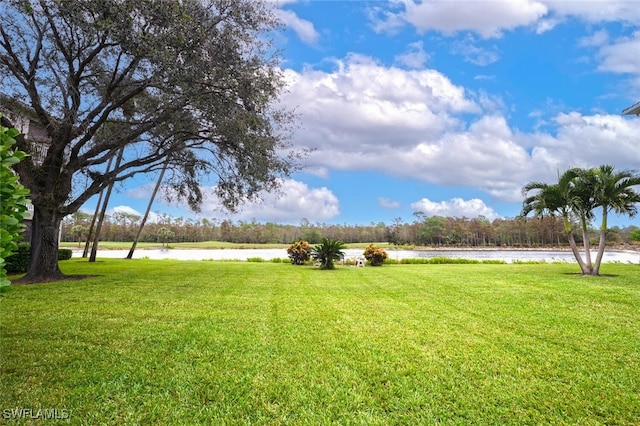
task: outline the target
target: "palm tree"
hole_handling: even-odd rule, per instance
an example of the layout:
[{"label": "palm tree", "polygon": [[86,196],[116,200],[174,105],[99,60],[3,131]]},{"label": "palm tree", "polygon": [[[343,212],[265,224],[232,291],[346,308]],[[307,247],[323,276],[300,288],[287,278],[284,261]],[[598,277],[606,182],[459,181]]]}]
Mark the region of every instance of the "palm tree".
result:
[{"label": "palm tree", "polygon": [[595,191],[596,181],[593,173],[593,169],[574,169],[574,175],[569,193],[569,202],[572,212],[578,217],[581,226],[585,256],[585,263],[588,269],[582,273],[590,275],[593,274],[593,267],[591,255],[591,249],[589,233],[589,226],[595,218],[593,211],[596,207],[595,198]]},{"label": "palm tree", "polygon": [[593,178],[595,194],[594,195],[594,202],[596,206],[602,208],[602,217],[600,229],[600,236],[596,260],[593,271],[593,275],[598,275],[601,262],[605,250],[608,213],[612,211],[618,214],[626,215],[632,218],[637,214],[637,208],[636,204],[640,202],[640,195],[633,187],[640,185],[640,176],[634,172],[629,170],[615,172],[613,166],[609,165],[604,165],[591,170]]},{"label": "palm tree", "polygon": [[[579,265],[583,274],[591,274],[591,263],[588,256],[588,262],[583,261],[574,238],[572,224],[573,212],[573,208],[576,204],[576,196],[574,191],[576,178],[580,175],[580,170],[574,168],[566,171],[559,177],[558,183],[554,184],[549,184],[541,182],[533,182],[529,183],[523,187],[522,192],[525,197],[521,213],[521,217],[525,217],[532,213],[539,218],[546,216],[551,216],[560,215],[564,223],[564,232],[568,239],[571,250]],[[537,191],[532,195],[527,195],[532,191]]]},{"label": "palm tree", "polygon": [[313,259],[320,262],[320,269],[335,269],[334,261],[341,260],[344,256],[344,252],[342,251],[345,247],[344,242],[323,238],[322,238],[319,245],[314,246],[312,250],[312,255]]},{"label": "palm tree", "polygon": [[[612,211],[632,217],[638,213],[636,204],[640,202],[640,195],[633,187],[640,185],[640,176],[631,171],[615,172],[613,166],[605,165],[597,168],[587,169],[574,168],[567,171],[560,177],[558,183],[551,185],[539,182],[531,182],[522,189],[525,196],[532,190],[537,190],[536,193],[525,198],[521,214],[524,218],[533,211],[537,216],[560,214],[563,218],[565,225],[565,231],[574,255],[579,264],[584,275],[599,275],[600,264],[605,250],[608,213]],[[602,207],[602,222],[600,228],[600,237],[596,261],[592,265],[590,250],[590,243],[588,233],[588,226],[594,219],[594,209]],[[577,218],[580,222],[583,234],[585,254],[585,261],[581,257],[573,236],[571,225],[571,217]]]}]

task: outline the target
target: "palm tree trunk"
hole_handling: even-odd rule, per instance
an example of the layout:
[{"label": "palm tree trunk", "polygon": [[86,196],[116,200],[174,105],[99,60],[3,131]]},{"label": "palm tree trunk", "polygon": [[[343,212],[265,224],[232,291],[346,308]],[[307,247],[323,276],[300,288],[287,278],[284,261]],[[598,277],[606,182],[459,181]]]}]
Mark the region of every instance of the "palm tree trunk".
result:
[{"label": "palm tree trunk", "polygon": [[600,233],[600,237],[599,241],[598,250],[595,263],[592,274],[595,275],[599,275],[599,270],[604,253],[606,245],[607,216],[607,209],[603,207],[602,219]]},{"label": "palm tree trunk", "polygon": [[573,235],[571,225],[568,217],[564,217],[564,222],[565,232],[567,236],[569,243],[571,249],[573,254],[581,269],[582,275],[588,275],[590,272],[590,268],[587,267],[581,256]]},{"label": "palm tree trunk", "polygon": [[153,191],[146,210],[144,215],[142,219],[133,243],[131,248],[126,258],[127,259],[132,259],[133,255],[141,234],[143,228],[147,220],[151,208],[156,195],[159,189],[164,175],[169,163],[169,159],[167,159],[161,171]]},{"label": "palm tree trunk", "polygon": [[581,222],[583,238],[583,242],[585,253],[585,263],[588,269],[588,274],[591,274],[593,270],[592,259],[591,261],[590,242],[586,218],[581,216]]}]

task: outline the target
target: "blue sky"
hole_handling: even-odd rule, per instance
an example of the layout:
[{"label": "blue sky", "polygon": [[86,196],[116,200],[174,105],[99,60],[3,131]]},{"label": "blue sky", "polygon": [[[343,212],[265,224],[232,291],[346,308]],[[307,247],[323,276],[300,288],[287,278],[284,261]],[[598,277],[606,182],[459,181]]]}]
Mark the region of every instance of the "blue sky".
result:
[{"label": "blue sky", "polygon": [[[522,204],[521,187],[531,180],[553,182],[566,168],[612,164],[618,169],[640,169],[640,117],[621,116],[622,110],[640,100],[640,8],[636,1],[469,0],[315,1],[272,1],[286,29],[272,36],[283,55],[282,67],[289,89],[280,102],[297,110],[300,129],[294,135],[295,146],[315,149],[305,160],[305,169],[282,182],[281,194],[265,194],[262,203],[246,205],[234,216],[221,211],[215,197],[208,195],[200,215],[157,199],[151,211],[176,216],[299,224],[303,218],[311,222],[345,224],[391,223],[396,217],[410,223],[416,210],[431,215],[498,218],[517,216]],[[111,197],[110,210],[143,212],[153,185],[142,176],[129,182]],[[640,225],[637,219],[612,217],[610,225]],[[211,195],[211,188],[204,185],[204,192]]]}]

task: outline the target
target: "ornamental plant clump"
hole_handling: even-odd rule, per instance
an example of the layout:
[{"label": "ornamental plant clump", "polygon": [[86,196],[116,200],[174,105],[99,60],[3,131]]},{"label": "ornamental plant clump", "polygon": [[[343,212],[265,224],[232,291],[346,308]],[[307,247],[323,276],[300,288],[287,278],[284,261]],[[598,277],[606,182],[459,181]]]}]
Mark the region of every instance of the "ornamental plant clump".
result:
[{"label": "ornamental plant clump", "polygon": [[295,265],[302,265],[311,258],[311,246],[307,241],[301,240],[292,244],[287,250],[288,255],[291,260],[291,263]]},{"label": "ornamental plant clump", "polygon": [[344,242],[323,238],[322,238],[320,243],[312,248],[312,256],[315,261],[319,262],[320,269],[334,269],[335,267],[334,262],[343,258],[345,253],[341,250],[345,248]]},{"label": "ornamental plant clump", "polygon": [[13,128],[0,127],[0,287],[11,284],[7,278],[5,266],[5,259],[13,254],[18,248],[17,244],[22,238],[21,234],[24,230],[25,226],[23,222],[28,216],[28,211],[27,207],[28,201],[26,197],[30,192],[18,182],[18,176],[12,171],[12,166],[20,161],[27,155],[23,152],[11,148],[16,142],[14,138],[20,132]]},{"label": "ornamental plant clump", "polygon": [[381,266],[385,260],[388,256],[385,250],[373,244],[369,244],[365,249],[364,253],[364,257],[369,261],[372,266]]}]

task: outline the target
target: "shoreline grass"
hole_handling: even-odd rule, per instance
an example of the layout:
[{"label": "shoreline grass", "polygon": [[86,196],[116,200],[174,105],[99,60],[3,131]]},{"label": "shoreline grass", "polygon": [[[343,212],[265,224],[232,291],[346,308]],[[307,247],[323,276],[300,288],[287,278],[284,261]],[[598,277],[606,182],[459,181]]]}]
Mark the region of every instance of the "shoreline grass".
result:
[{"label": "shoreline grass", "polygon": [[15,407],[68,409],[70,424],[532,424],[635,424],[640,416],[640,330],[638,265],[609,264],[603,277],[585,277],[575,274],[575,264],[516,264],[386,265],[380,268],[338,267],[334,272],[276,263],[100,259],[92,265],[81,258],[60,262],[64,273],[94,275],[83,280],[14,287],[0,295],[2,314],[0,329],[2,410]]}]

